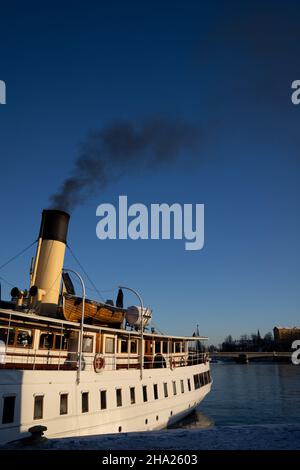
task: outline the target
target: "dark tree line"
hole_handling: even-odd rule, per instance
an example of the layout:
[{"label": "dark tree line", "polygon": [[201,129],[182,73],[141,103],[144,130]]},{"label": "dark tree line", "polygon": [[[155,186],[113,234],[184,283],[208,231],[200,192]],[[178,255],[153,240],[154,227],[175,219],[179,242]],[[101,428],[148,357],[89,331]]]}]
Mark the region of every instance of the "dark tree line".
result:
[{"label": "dark tree line", "polygon": [[266,351],[275,351],[275,344],[272,332],[269,332],[262,337],[258,330],[257,334],[253,333],[250,335],[245,334],[241,335],[239,339],[235,339],[230,335],[225,338],[223,343],[219,346],[219,350],[224,352],[241,351],[257,352]]}]

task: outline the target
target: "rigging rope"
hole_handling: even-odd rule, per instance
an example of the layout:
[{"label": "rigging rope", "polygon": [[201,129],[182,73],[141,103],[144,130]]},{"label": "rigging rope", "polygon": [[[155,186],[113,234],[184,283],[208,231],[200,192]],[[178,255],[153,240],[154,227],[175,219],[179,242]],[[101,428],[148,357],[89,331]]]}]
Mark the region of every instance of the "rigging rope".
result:
[{"label": "rigging rope", "polygon": [[151,317],[151,323],[154,327],[156,331],[157,330],[159,334],[164,335],[165,333],[161,331],[159,327],[157,325],[153,320]]},{"label": "rigging rope", "polygon": [[8,285],[12,287],[15,287],[15,285],[8,281],[4,278],[0,276],[0,280],[1,280]]},{"label": "rigging rope", "polygon": [[[69,250],[71,254],[79,266],[82,271],[83,271],[90,283],[94,288],[94,289],[98,294],[104,302],[106,302],[105,301],[101,293],[97,287],[91,279],[82,265],[78,259],[75,255],[73,251],[69,245],[67,245],[67,247]],[[153,321],[153,318],[151,321],[156,330],[161,334],[164,334]],[[115,287],[115,288],[107,290],[101,291],[104,292],[113,292],[119,288],[117,287]],[[87,288],[90,290],[93,290],[91,289]]]},{"label": "rigging rope", "polygon": [[25,248],[20,252],[15,255],[7,261],[1,265],[0,266],[0,270],[6,266],[20,256],[32,247],[37,241],[36,239],[35,241],[30,244],[30,245]]},{"label": "rigging rope", "polygon": [[73,251],[69,245],[67,245],[67,247],[69,250],[71,254],[79,266],[81,270],[82,270],[92,286],[93,286],[95,290],[103,301],[105,302],[104,298],[101,293],[97,287],[91,279],[76,256],[75,255]]}]

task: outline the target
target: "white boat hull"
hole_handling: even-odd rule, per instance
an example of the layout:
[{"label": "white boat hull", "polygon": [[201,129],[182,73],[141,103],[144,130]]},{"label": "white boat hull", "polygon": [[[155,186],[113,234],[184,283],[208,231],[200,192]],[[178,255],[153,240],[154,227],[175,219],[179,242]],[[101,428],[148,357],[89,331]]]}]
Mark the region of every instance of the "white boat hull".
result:
[{"label": "white boat hull", "polygon": [[[194,374],[199,374],[209,370],[209,363],[183,367],[177,367],[172,370],[163,368],[159,369],[145,369],[141,380],[139,370],[102,370],[99,374],[92,371],[81,371],[80,384],[76,383],[76,371],[54,371],[14,370],[4,369],[0,371],[0,385],[2,397],[9,395],[16,395],[16,401],[14,422],[10,424],[0,424],[0,443],[5,443],[29,435],[28,430],[31,426],[42,425],[47,427],[45,434],[48,438],[52,438],[106,434],[124,432],[150,431],[164,428],[168,425],[178,421],[197,407],[211,389],[211,383],[195,389]],[[33,404],[35,395],[44,395],[43,419],[33,419]],[[60,397],[61,393],[68,394],[68,414],[60,415]],[[82,392],[89,392],[89,411],[81,413],[81,400]],[[107,409],[100,409],[100,390],[107,390]],[[116,388],[122,388],[122,406],[117,406],[116,399]],[[135,387],[136,404],[131,404],[130,397],[130,387]],[[148,402],[143,401],[143,385],[147,386]],[[158,387],[158,398],[155,400],[153,387],[156,383]],[[168,397],[164,396],[164,383],[168,383]],[[173,393],[173,381],[175,381],[177,394]],[[181,380],[184,385],[184,394],[181,389]],[[188,390],[188,379],[190,380],[191,390]]]}]

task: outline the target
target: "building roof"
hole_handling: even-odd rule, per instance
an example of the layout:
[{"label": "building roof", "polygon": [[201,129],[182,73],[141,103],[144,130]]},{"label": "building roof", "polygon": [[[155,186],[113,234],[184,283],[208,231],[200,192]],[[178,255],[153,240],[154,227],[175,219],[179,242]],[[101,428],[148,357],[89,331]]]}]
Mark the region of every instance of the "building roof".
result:
[{"label": "building roof", "polygon": [[275,326],[274,329],[276,328],[279,329],[285,329],[289,330],[296,329],[300,329],[300,326]]}]

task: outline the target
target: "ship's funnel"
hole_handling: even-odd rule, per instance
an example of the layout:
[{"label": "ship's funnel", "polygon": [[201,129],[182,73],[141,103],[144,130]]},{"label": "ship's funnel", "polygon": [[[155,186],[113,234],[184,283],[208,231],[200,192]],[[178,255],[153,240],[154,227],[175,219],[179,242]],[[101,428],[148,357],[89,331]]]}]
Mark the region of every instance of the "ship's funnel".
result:
[{"label": "ship's funnel", "polygon": [[70,216],[65,212],[57,210],[43,210],[36,256],[30,291],[32,298],[31,306],[35,308],[40,314],[53,316],[57,314],[60,289],[62,271],[64,259],[69,220]]}]

